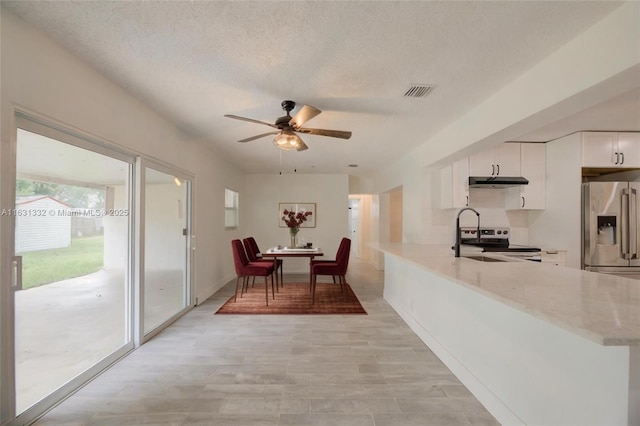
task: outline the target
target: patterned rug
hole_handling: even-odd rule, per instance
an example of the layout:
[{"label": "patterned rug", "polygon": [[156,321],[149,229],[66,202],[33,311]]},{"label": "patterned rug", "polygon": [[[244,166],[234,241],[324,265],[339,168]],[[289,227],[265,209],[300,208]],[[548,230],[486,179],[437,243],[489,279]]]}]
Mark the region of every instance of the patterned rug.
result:
[{"label": "patterned rug", "polygon": [[367,314],[350,286],[345,284],[343,294],[338,284],[319,282],[316,287],[315,304],[311,305],[311,296],[308,283],[288,283],[275,294],[275,299],[272,299],[271,287],[269,284],[269,306],[266,306],[264,284],[256,281],[255,287],[249,287],[248,292],[244,293],[241,298],[239,293],[235,303],[233,295],[215,314],[344,314]]}]

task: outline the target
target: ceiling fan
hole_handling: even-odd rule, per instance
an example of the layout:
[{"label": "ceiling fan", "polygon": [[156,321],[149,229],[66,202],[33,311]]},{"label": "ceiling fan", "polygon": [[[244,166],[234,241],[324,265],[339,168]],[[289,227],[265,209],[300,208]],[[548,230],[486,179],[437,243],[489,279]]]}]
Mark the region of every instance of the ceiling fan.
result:
[{"label": "ceiling fan", "polygon": [[276,135],[273,140],[274,145],[282,150],[293,150],[302,151],[309,148],[296,133],[300,133],[332,137],[344,139],[349,139],[352,133],[349,131],[329,130],[323,129],[305,128],[301,127],[304,123],[320,114],[322,111],[312,106],[304,105],[298,113],[292,118],[289,113],[295,108],[295,102],[291,100],[284,100],[281,104],[283,110],[286,111],[286,115],[278,118],[274,124],[249,118],[233,115],[225,115],[225,117],[265,125],[278,130],[261,134],[237,141],[243,143],[255,140],[270,135]]}]

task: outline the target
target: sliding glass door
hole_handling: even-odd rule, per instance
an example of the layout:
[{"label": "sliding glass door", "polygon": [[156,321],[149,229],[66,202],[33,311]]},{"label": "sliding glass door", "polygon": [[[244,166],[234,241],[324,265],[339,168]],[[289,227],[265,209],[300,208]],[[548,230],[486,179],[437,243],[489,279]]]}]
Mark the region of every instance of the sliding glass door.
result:
[{"label": "sliding glass door", "polygon": [[144,173],[143,210],[144,223],[142,228],[144,232],[143,264],[144,302],[144,335],[148,335],[160,326],[181,313],[190,306],[190,249],[191,179],[180,174],[175,170],[168,169],[156,164],[152,165],[145,161]]},{"label": "sliding glass door", "polygon": [[15,396],[16,416],[31,410],[37,414],[54,400],[59,399],[118,357],[133,348],[131,314],[132,310],[131,263],[131,181],[134,158],[65,132],[20,118],[17,132],[15,206],[13,212],[16,279],[13,286],[15,319]]},{"label": "sliding glass door", "polygon": [[2,300],[2,312],[10,312],[1,330],[2,355],[0,359],[0,416],[16,424],[28,424],[134,348],[142,344],[187,311],[192,305],[192,218],[191,199],[193,176],[167,165],[124,152],[104,142],[17,112],[16,119],[15,161],[3,170],[3,178],[15,176],[15,197],[9,194],[10,208],[2,208],[3,228],[13,229],[13,240],[3,264],[13,263],[10,282],[5,288],[10,296]]}]

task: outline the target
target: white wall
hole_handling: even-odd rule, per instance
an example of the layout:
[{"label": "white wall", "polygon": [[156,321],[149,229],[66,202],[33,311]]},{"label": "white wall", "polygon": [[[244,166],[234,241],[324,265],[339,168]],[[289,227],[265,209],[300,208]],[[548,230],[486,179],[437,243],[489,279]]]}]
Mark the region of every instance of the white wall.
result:
[{"label": "white wall", "polygon": [[403,195],[402,188],[392,190],[389,194],[389,234],[390,242],[401,243],[403,239]]},{"label": "white wall", "polygon": [[[384,240],[381,237],[381,209],[382,211],[380,195],[374,195],[371,197],[370,222],[371,242],[379,242]],[[384,269],[384,254],[378,250],[371,250],[369,263],[379,270]]]},{"label": "white wall", "polygon": [[[348,175],[324,175],[286,174],[280,175],[252,174],[246,176],[246,191],[240,194],[240,203],[242,214],[243,227],[247,232],[238,238],[244,238],[251,235],[255,238],[261,250],[265,251],[269,248],[279,244],[288,245],[289,241],[288,227],[279,227],[278,203],[284,202],[316,203],[316,228],[301,228],[297,239],[303,238],[324,250],[326,259],[334,259],[340,242],[343,237],[349,237],[348,190]],[[308,259],[286,259],[285,272],[308,272]]]}]

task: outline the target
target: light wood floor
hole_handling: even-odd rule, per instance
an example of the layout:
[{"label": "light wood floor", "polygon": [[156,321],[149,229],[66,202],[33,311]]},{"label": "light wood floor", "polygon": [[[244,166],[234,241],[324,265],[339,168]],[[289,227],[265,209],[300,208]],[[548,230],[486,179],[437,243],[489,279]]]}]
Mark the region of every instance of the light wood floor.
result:
[{"label": "light wood floor", "polygon": [[[496,421],[486,410],[408,327],[382,297],[383,274],[364,262],[350,262],[347,278],[369,315],[258,315],[252,316],[214,315],[215,311],[233,294],[235,282],[231,282],[218,292],[140,348],[129,355],[39,420],[35,425],[307,425],[389,426],[410,425],[498,425]],[[285,274],[285,281],[302,278]]]}]

